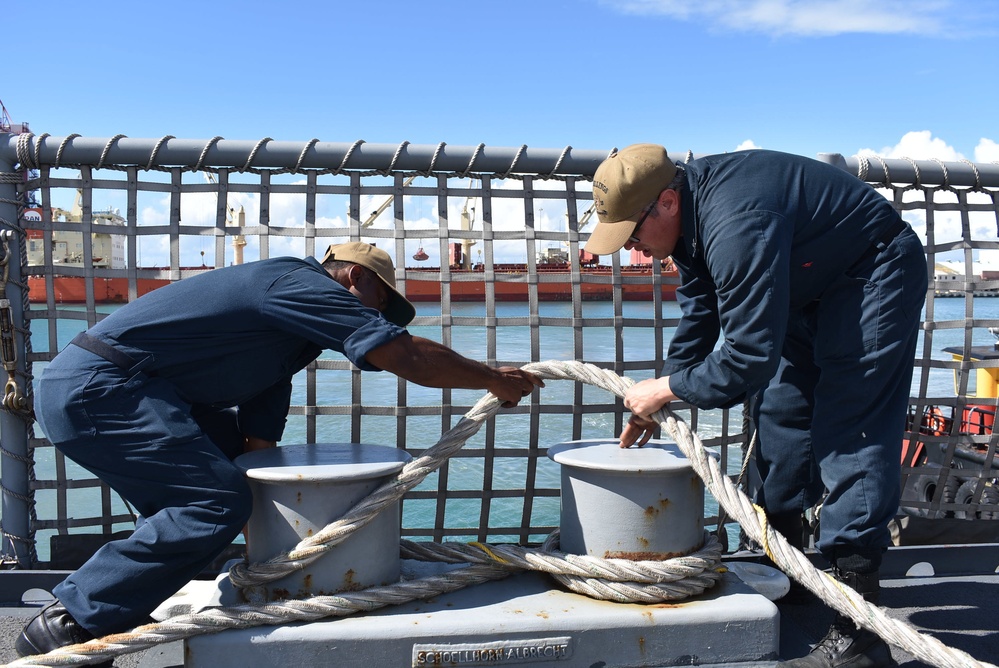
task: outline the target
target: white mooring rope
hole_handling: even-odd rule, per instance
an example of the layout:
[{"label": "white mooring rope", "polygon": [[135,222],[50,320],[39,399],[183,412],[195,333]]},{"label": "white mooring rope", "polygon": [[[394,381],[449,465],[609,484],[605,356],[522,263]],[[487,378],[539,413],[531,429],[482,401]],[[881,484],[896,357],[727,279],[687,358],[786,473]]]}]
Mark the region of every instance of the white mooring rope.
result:
[{"label": "white mooring rope", "polygon": [[[204,610],[37,656],[16,660],[6,666],[73,666],[105,661],[118,655],[140,651],[156,645],[225,630],[338,617],[438,595],[528,569],[549,573],[572,590],[610,600],[655,602],[697,594],[717,583],[720,546],[711,536],[697,553],[664,562],[633,562],[560,554],[554,550],[558,532],[551,535],[541,550],[477,544],[421,544],[402,541],[402,556],[474,564],[440,575],[339,595]],[[819,569],[768,524],[765,514],[732,482],[686,424],[665,407],[653,416],[675,441],[721,507],[786,572],[836,610],[923,661],[942,668],[998,668],[918,632],[904,621],[892,619],[881,609]],[[229,575],[234,584],[250,590],[309,565],[419,483],[462,446],[501,407],[498,399],[488,393],[434,446],[407,464],[395,479],[383,485],[344,516],[287,553],[260,564],[234,567]],[[572,361],[551,361],[528,364],[523,368],[545,379],[581,381],[623,396],[634,381],[589,364]],[[623,598],[661,594],[669,598]]]}]

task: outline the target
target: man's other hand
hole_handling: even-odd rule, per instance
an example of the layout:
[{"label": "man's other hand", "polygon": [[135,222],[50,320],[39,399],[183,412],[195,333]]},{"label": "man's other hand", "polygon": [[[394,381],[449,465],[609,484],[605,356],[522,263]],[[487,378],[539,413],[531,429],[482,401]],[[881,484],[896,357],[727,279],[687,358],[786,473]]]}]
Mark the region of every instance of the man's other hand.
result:
[{"label": "man's other hand", "polygon": [[522,398],[527,396],[537,387],[545,387],[542,379],[534,374],[515,367],[500,367],[496,369],[498,375],[496,381],[489,386],[489,391],[500,400],[505,408],[516,406]]},{"label": "man's other hand", "polygon": [[638,447],[642,447],[650,440],[658,426],[657,422],[632,415],[619,437],[619,444],[621,448],[628,448],[635,444]]}]

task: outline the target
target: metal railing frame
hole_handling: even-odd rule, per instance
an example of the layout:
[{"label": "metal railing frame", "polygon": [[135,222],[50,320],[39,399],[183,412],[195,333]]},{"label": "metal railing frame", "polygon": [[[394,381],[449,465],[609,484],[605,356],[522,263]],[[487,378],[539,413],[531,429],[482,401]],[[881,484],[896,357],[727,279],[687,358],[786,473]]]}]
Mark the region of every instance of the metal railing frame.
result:
[{"label": "metal railing frame", "polygon": [[[145,170],[227,170],[237,172],[254,172],[365,175],[395,175],[412,173],[428,176],[469,178],[481,173],[500,178],[515,176],[549,179],[588,179],[611,150],[550,149],[473,146],[390,144],[274,141],[268,138],[257,141],[226,140],[218,137],[206,141],[166,137],[154,139],[63,137],[0,134],[0,175],[17,174],[30,169],[83,166],[94,169]],[[999,165],[850,156],[831,153],[818,155],[818,159],[837,166],[873,184],[928,186],[981,190],[999,188]],[[29,457],[27,422],[5,411],[0,412],[2,495],[2,518],[5,533],[17,536],[30,535],[30,519],[27,498],[30,492],[23,459]],[[0,179],[0,218],[8,231],[18,231],[18,179]],[[25,322],[26,285],[18,262],[11,265],[8,295],[12,317],[16,323]],[[19,567],[31,567],[30,551],[21,541],[10,540]],[[25,340],[17,333],[18,372],[25,376]],[[580,243],[586,237],[574,231],[569,238]],[[218,189],[206,189],[224,195],[226,186],[223,182]],[[360,212],[352,205],[351,219],[356,221]],[[700,157],[688,152],[680,161]],[[351,178],[351,189],[356,188],[356,178]]]}]

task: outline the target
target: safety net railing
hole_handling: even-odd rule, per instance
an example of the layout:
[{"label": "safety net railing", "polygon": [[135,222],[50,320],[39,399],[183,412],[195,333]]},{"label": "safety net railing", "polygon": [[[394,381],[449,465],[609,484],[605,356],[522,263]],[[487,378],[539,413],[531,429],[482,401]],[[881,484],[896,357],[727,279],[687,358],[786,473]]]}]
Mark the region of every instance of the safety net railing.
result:
[{"label": "safety net railing", "polygon": [[[106,486],[57,452],[31,420],[32,380],[73,336],[124,304],[161,285],[230,264],[284,255],[321,257],[327,245],[354,240],[372,242],[393,255],[398,286],[418,307],[410,330],[489,364],[518,366],[545,360],[582,360],[636,379],[656,376],[680,313],[673,296],[678,280],[672,267],[626,253],[596,259],[581,253],[591,222],[590,177],[608,151],[433,145],[209,140],[101,138],[0,135],[0,214],[8,263],[3,285],[9,301],[11,356],[8,410],[0,414],[2,434],[4,559],[21,567],[71,568],[99,543],[134,526],[132,510]],[[924,226],[931,269],[938,254],[964,252],[964,280],[938,279],[928,297],[925,332],[916,364],[910,450],[924,453],[909,462],[910,514],[937,517],[998,512],[987,467],[957,469],[966,448],[993,460],[994,434],[966,434],[952,424],[946,435],[924,425],[924,415],[995,411],[995,400],[972,399],[974,373],[996,363],[972,358],[971,347],[987,344],[988,304],[982,304],[999,280],[973,278],[977,252],[997,249],[994,233],[999,172],[992,165],[947,164],[824,156],[880,187],[917,229]],[[552,382],[515,408],[502,410],[445,465],[404,498],[402,517],[404,537],[537,544],[559,523],[559,469],[546,455],[547,447],[561,441],[615,437],[629,414],[614,396],[581,384]],[[326,352],[297,378],[283,443],[360,442],[403,447],[415,456],[430,447],[481,397],[481,391],[425,389],[384,373],[361,373],[338,354]],[[718,452],[729,474],[751,484],[742,464],[751,433],[741,409],[706,411],[676,406],[705,444]],[[730,551],[739,547],[738,527],[721,518],[723,541]],[[977,482],[970,499],[941,493],[972,477]],[[719,531],[717,505],[707,499],[705,525]],[[954,236],[941,236],[942,221],[960,220]],[[962,361],[942,349],[961,348]],[[945,291],[964,298],[934,299]],[[958,370],[957,392],[949,379]]]},{"label": "safety net railing", "polygon": [[903,468],[900,513],[893,528],[897,544],[921,544],[945,540],[949,542],[999,542],[999,522],[976,522],[968,520],[999,520],[999,462],[995,461],[999,436],[994,428],[999,390],[999,163],[888,160],[872,155],[849,158],[833,155],[824,157],[876,186],[923,238],[931,279],[923,319],[923,333],[917,349],[911,403],[902,455]]}]

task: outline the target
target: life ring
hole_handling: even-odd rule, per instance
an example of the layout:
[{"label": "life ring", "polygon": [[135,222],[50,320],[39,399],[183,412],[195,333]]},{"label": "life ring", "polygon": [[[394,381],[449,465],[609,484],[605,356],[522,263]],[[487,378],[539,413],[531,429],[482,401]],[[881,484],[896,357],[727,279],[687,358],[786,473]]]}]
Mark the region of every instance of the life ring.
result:
[{"label": "life ring", "polygon": [[923,416],[921,433],[937,436],[942,436],[948,433],[948,429],[947,420],[943,412],[939,407],[933,406],[927,408]]},{"label": "life ring", "polygon": [[786,595],[790,589],[790,580],[784,573],[777,569],[764,565],[751,562],[742,562],[735,561],[725,563],[726,567],[743,581],[747,585],[771,601],[775,601]]}]

